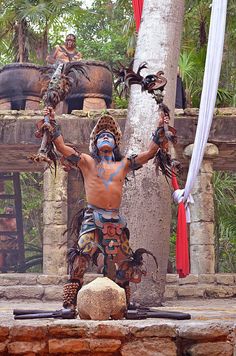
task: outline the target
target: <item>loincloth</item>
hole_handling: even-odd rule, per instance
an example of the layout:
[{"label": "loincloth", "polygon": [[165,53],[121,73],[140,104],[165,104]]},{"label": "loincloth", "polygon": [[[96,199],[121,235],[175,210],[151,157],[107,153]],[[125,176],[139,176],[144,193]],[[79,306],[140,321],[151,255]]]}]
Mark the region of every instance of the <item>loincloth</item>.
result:
[{"label": "loincloth", "polygon": [[85,211],[79,235],[78,245],[79,249],[85,253],[91,254],[94,249],[100,249],[101,252],[105,252],[109,255],[116,255],[121,252],[128,257],[131,253],[131,249],[129,245],[129,232],[125,219],[119,215],[119,209],[108,210],[100,209],[90,205],[89,204]]}]

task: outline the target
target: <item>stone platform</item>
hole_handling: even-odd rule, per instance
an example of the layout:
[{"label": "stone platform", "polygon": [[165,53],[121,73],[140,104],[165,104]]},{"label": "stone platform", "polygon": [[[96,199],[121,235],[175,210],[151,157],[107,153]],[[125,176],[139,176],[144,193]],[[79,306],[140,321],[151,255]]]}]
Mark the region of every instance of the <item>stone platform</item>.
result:
[{"label": "stone platform", "polygon": [[167,310],[191,313],[192,319],[181,321],[166,319],[150,319],[135,321],[128,320],[112,321],[94,321],[47,319],[21,320],[14,320],[12,314],[13,308],[24,309],[45,309],[49,310],[60,309],[60,303],[50,302],[45,303],[41,302],[0,301],[0,355],[62,355],[67,356],[71,355],[116,356],[179,356],[183,355],[200,356],[236,356],[235,342],[236,338],[236,299],[216,299],[212,300],[197,300],[169,301],[159,310]]}]

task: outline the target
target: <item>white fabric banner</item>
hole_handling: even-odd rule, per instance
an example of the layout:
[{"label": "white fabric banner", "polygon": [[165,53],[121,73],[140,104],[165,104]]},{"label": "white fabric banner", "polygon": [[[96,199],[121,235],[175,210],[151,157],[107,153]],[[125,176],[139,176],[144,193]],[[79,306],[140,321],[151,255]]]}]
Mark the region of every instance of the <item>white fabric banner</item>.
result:
[{"label": "white fabric banner", "polygon": [[184,192],[184,201],[187,201],[200,168],[204,154],[204,150],[208,139],[213,116],[217,93],[219,79],[222,60],[224,41],[226,19],[227,7],[227,0],[213,0],[210,25],[206,60],[203,84],[197,129],[194,144],[193,151]]}]

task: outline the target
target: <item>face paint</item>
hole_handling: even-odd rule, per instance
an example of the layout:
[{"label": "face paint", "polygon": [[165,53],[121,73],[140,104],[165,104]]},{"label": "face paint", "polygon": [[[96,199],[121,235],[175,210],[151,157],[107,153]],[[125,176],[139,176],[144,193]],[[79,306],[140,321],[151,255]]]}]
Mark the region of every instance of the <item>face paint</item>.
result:
[{"label": "face paint", "polygon": [[99,150],[104,147],[110,147],[110,149],[113,149],[115,146],[115,140],[112,134],[108,132],[102,132],[102,133],[98,135],[97,142],[97,147]]}]

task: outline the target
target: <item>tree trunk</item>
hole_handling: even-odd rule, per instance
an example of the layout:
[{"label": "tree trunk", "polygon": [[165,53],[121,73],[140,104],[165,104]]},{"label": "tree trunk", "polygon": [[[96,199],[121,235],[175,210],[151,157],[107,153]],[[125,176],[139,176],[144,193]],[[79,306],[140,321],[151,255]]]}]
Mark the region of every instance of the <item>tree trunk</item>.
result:
[{"label": "tree trunk", "polygon": [[[128,183],[124,193],[123,212],[127,217],[131,234],[131,246],[135,249],[142,246],[156,255],[159,265],[159,274],[153,274],[155,268],[150,256],[146,262],[148,272],[147,276],[138,287],[134,295],[135,299],[143,304],[160,305],[163,298],[169,251],[170,224],[171,214],[171,204],[170,189],[163,176],[156,176],[155,169],[151,161],[145,167],[136,172],[136,178]],[[173,117],[175,98],[177,70],[184,12],[184,0],[144,0],[143,14],[137,42],[134,65],[135,72],[142,61],[148,62],[148,70],[142,71],[141,75],[153,74],[160,70],[164,71],[168,80],[164,102],[169,106]],[[131,91],[127,122],[124,137],[124,141],[129,149],[128,154],[140,152],[147,146],[158,120],[156,103],[148,93],[141,93],[140,86],[134,85]]]},{"label": "tree trunk", "polygon": [[27,22],[24,18],[23,20],[18,21],[16,26],[17,36],[18,54],[17,52],[16,62],[21,62],[19,63],[28,62],[28,50],[26,47],[26,40],[28,27]]}]

